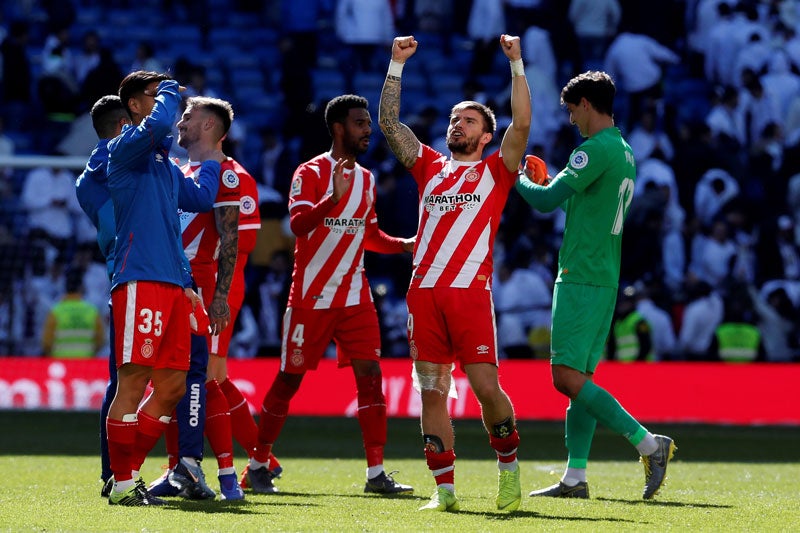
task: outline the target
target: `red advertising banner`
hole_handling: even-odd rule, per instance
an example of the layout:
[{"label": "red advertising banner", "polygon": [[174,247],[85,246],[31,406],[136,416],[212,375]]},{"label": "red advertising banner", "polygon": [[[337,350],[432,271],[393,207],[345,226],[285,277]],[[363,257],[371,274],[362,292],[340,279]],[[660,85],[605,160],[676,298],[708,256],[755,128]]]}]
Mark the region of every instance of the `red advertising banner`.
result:
[{"label": "red advertising banner", "polygon": [[[596,381],[611,392],[641,422],[703,423],[753,425],[800,425],[800,404],[794,386],[800,382],[800,364],[658,363],[624,363],[604,362],[600,366]],[[78,360],[19,357],[2,357],[0,361],[0,409],[98,410],[101,403],[107,382],[107,361],[102,359]],[[507,360],[500,363],[501,384],[511,398],[518,418],[536,420],[563,420],[567,400],[552,388],[548,361]],[[354,416],[356,408],[355,381],[349,369],[337,369],[335,361],[324,360],[317,371],[308,373],[289,411],[294,415],[327,416]],[[391,417],[418,417],[420,407],[419,396],[412,387],[411,361],[403,359],[387,359],[382,362],[387,410]],[[278,368],[278,359],[229,360],[229,373],[256,412]],[[470,391],[465,375],[456,368],[454,376],[458,398],[449,400],[453,418],[480,418],[480,406]]]}]

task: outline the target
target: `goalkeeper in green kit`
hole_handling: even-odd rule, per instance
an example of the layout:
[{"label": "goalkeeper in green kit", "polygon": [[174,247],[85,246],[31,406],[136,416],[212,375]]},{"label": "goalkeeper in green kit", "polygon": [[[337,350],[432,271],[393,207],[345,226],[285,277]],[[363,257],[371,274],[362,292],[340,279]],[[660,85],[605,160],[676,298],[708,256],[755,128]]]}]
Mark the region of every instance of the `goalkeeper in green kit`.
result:
[{"label": "goalkeeper in green kit", "polygon": [[589,71],[572,78],[561,91],[561,102],[569,110],[570,121],[586,140],[572,152],[567,166],[552,179],[548,176],[545,163],[532,155],[527,157],[525,170],[515,187],[528,203],[538,210],[548,212],[562,206],[566,214],[565,228],[558,261],[558,274],[554,290],[552,313],[551,366],[554,388],[571,399],[566,415],[567,468],[559,483],[547,488],[530,492],[531,496],[589,498],[586,471],[590,448],[597,422],[625,437],[640,453],[645,473],[644,499],[650,499],[658,492],[665,478],[667,466],[676,448],[672,438],[650,433],[629,414],[610,393],[593,382],[592,377],[602,354],[613,316],[618,288],[623,224],[633,198],[636,169],[632,150],[614,125],[612,108],[616,88],[610,76],[603,72]]}]

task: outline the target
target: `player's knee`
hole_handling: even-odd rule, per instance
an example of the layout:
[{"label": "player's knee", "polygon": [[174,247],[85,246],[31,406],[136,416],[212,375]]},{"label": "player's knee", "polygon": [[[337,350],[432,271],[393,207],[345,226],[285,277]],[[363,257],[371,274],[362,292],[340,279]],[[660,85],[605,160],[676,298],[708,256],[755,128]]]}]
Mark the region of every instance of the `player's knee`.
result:
[{"label": "player's knee", "polygon": [[429,393],[433,392],[446,398],[450,389],[451,374],[449,365],[439,364],[422,361],[417,361],[414,366],[421,393],[425,396]]}]

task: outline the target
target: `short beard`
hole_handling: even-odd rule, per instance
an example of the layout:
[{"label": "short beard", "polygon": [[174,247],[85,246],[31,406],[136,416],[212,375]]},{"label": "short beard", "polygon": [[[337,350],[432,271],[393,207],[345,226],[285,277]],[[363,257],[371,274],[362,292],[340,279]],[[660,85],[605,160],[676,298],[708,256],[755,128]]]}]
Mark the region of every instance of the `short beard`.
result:
[{"label": "short beard", "polygon": [[448,138],[446,142],[447,148],[454,154],[471,154],[477,151],[478,147],[478,139],[471,139],[465,138],[462,140],[458,141]]}]

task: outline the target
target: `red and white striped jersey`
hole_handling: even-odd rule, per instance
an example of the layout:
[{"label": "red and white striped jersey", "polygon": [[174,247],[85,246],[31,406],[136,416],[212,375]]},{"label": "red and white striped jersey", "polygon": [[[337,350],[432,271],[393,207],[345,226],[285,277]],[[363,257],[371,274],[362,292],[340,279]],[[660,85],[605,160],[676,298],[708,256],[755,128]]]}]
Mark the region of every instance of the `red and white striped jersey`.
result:
[{"label": "red and white striped jersey", "polygon": [[[322,309],[346,307],[373,301],[363,264],[365,235],[378,231],[375,209],[376,187],[374,178],[370,171],[356,164],[354,169],[346,171],[351,181],[350,189],[309,233],[297,236],[294,255],[295,260],[288,305],[292,307]],[[295,172],[290,190],[288,209],[291,217],[302,206],[314,206],[333,191],[333,170],[335,162],[330,153],[326,152],[300,165]]]},{"label": "red and white striped jersey", "polygon": [[[181,212],[180,216],[182,235],[182,241],[185,253],[190,263],[193,274],[200,276],[200,272],[216,275],[219,249],[219,234],[216,227],[214,209],[208,212],[200,213]],[[244,170],[233,159],[229,158],[221,164],[219,190],[213,208],[233,205],[239,205],[241,192],[239,170]],[[199,163],[190,163],[181,166],[184,175],[196,177],[200,167]]]},{"label": "red and white striped jersey", "polygon": [[418,157],[410,171],[417,183],[420,197],[419,223],[414,255],[414,268],[410,286],[414,288],[442,287],[491,289],[494,241],[504,206],[518,174],[507,169],[498,150],[481,161],[465,162],[450,159],[426,145],[421,145]]}]

